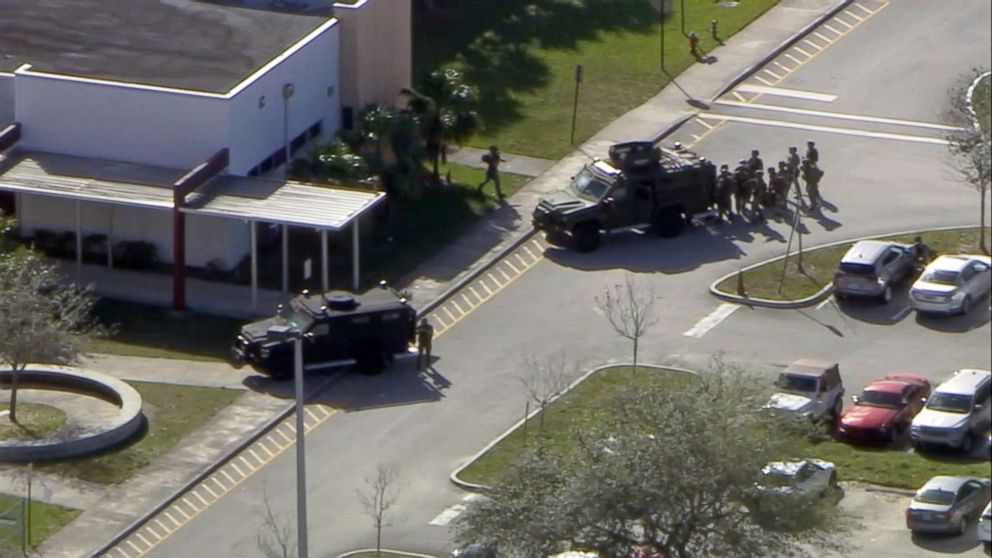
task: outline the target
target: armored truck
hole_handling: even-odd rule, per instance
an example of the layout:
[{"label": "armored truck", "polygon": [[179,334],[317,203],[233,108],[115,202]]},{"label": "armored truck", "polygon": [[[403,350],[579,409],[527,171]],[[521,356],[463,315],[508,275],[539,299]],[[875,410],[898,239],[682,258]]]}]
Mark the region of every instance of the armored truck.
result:
[{"label": "armored truck", "polygon": [[630,142],[613,145],[609,151],[610,161],[596,160],[588,164],[573,178],[569,187],[540,201],[533,214],[533,223],[536,229],[547,231],[549,240],[569,240],[579,252],[590,252],[598,248],[602,232],[628,228],[651,228],[662,237],[675,237],[682,233],[694,214],[706,212],[715,202],[717,172],[714,164],[688,150],[666,150],[647,142]]},{"label": "armored truck", "polygon": [[359,370],[368,374],[375,374],[383,371],[397,353],[405,353],[415,340],[416,312],[403,298],[383,284],[379,287],[359,295],[342,292],[311,294],[306,291],[301,295],[293,298],[287,306],[280,305],[276,316],[243,326],[232,347],[232,359],[235,365],[247,364],[259,371],[278,379],[293,377],[294,342],[297,335],[302,335],[304,364],[329,363],[354,361]]}]

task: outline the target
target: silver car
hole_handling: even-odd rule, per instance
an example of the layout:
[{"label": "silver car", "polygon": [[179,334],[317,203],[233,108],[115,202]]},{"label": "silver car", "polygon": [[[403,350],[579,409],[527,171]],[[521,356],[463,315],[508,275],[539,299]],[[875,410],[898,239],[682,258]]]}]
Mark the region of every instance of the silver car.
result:
[{"label": "silver car", "polygon": [[880,303],[884,304],[891,301],[893,292],[893,284],[910,278],[914,268],[914,253],[911,245],[873,240],[856,242],[842,258],[833,280],[834,293],[837,298],[856,297],[874,298]]},{"label": "silver car", "polygon": [[962,534],[967,530],[968,522],[979,514],[990,499],[990,481],[986,479],[967,477],[938,476],[933,478],[917,491],[906,513],[907,527],[914,532]]},{"label": "silver car", "polygon": [[980,255],[947,255],[939,257],[928,265],[917,281],[912,286],[909,293],[909,305],[919,312],[950,314],[954,313],[965,314],[972,308],[973,304],[987,295],[992,287],[992,258]]}]

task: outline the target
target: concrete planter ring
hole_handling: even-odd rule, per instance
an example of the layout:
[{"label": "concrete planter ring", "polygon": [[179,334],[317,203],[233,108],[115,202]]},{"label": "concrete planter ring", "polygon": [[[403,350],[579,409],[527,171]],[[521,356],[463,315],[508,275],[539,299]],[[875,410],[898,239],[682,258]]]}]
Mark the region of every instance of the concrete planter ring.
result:
[{"label": "concrete planter ring", "polygon": [[[50,365],[41,365],[27,367],[20,375],[18,387],[22,389],[32,389],[65,392],[96,398],[107,402],[119,408],[116,416],[98,428],[91,428],[81,433],[47,439],[0,441],[0,462],[21,462],[59,460],[81,456],[110,449],[128,441],[144,427],[145,418],[142,412],[142,400],[140,394],[128,384],[111,376],[83,369]],[[0,373],[0,386],[7,389],[11,386],[12,372],[3,369]]]}]

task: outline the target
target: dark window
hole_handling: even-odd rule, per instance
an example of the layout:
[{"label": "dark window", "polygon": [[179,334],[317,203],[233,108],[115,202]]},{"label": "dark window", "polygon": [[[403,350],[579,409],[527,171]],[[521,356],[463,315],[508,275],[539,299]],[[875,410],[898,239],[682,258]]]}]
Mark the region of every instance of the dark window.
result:
[{"label": "dark window", "polygon": [[895,261],[899,256],[898,252],[890,251],[886,256],[883,262],[883,265],[888,265]]},{"label": "dark window", "polygon": [[273,158],[270,156],[261,163],[259,167],[259,174],[264,174],[272,170],[273,166]]},{"label": "dark window", "polygon": [[390,321],[397,321],[400,317],[400,312],[386,312],[381,317],[381,321],[385,322]]},{"label": "dark window", "polygon": [[299,135],[292,140],[290,146],[291,154],[295,154],[306,142],[306,133],[304,132]]},{"label": "dark window", "polygon": [[343,129],[348,130],[352,130],[354,127],[354,109],[351,107],[342,107],[342,118],[341,125]]},{"label": "dark window", "polygon": [[307,131],[307,135],[309,139],[315,138],[321,135],[322,131],[322,121],[318,121],[310,127]]},{"label": "dark window", "polygon": [[353,324],[366,324],[370,323],[370,318],[367,314],[363,316],[359,316],[353,317],[351,321],[352,321]]},{"label": "dark window", "polygon": [[273,166],[278,167],[286,162],[286,154],[284,149],[280,149],[274,153],[271,157],[273,161]]}]

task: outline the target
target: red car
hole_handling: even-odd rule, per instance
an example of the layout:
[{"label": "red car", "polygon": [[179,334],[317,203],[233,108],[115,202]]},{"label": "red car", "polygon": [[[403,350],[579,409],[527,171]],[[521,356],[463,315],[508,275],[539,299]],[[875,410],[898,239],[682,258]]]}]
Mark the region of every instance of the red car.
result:
[{"label": "red car", "polygon": [[881,380],[877,380],[865,388],[861,395],[853,397],[854,405],[845,410],[838,421],[837,430],[839,436],[843,439],[854,442],[896,442],[902,437],[915,414],[920,411],[931,391],[931,385],[927,379],[915,374],[898,373],[888,375]]}]

